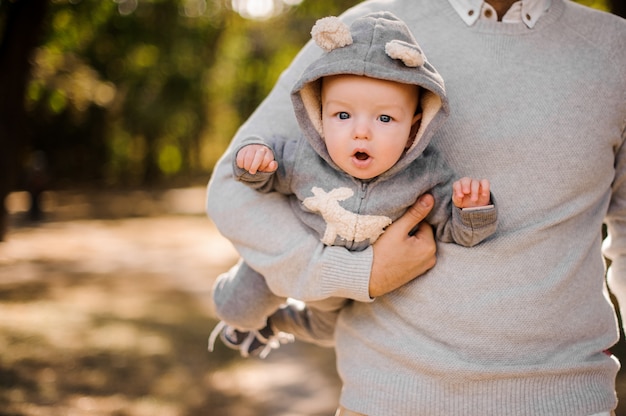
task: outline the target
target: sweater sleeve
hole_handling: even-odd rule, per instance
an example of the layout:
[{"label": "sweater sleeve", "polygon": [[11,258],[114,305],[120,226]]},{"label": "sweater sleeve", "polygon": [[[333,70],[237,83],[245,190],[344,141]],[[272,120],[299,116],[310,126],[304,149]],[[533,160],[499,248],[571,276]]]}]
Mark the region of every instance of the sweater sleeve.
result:
[{"label": "sweater sleeve", "polygon": [[[236,148],[232,162],[234,178],[239,181],[247,185],[251,188],[264,193],[275,191],[287,195],[292,194],[290,183],[291,176],[297,159],[297,155],[300,139],[286,139],[282,137],[275,137],[270,140],[265,140],[259,137],[253,136],[245,139],[241,145]],[[273,172],[258,172],[254,174],[249,173],[248,171],[237,166],[236,159],[237,152],[242,148],[251,144],[259,144],[268,147],[272,152],[274,159],[278,164],[277,170]]]},{"label": "sweater sleeve", "polygon": [[231,162],[234,154],[245,138],[254,135],[264,137],[292,137],[299,132],[290,101],[290,90],[299,74],[321,51],[310,42],[281,76],[270,94],[238,131],[226,152],[217,164],[208,186],[207,213],[222,234],[231,241],[245,261],[254,269],[264,275],[271,290],[278,295],[307,301],[336,296],[363,301],[371,301],[369,294],[369,279],[373,257],[372,247],[360,252],[351,252],[342,247],[325,247],[294,214],[285,196],[278,193],[262,194],[234,180]]},{"label": "sweater sleeve", "polygon": [[[481,242],[495,233],[497,226],[497,211],[495,203],[487,207],[483,207],[475,209],[460,209],[453,206],[451,225],[451,231],[454,242],[467,247],[471,247]],[[492,202],[494,201],[492,195]]]}]

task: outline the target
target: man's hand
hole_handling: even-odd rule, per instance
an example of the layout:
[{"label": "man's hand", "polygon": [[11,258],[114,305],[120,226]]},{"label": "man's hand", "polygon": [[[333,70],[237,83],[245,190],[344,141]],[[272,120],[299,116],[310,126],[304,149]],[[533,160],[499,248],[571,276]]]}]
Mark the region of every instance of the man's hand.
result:
[{"label": "man's hand", "polygon": [[[434,266],[436,262],[436,245],[432,228],[429,224],[422,222],[434,205],[434,198],[429,194],[424,194],[407,211],[403,216],[390,225],[373,245],[374,254],[369,286],[369,293],[371,297],[379,296],[394,290],[417,277],[423,274]],[[410,235],[411,231],[415,232]]]},{"label": "man's hand", "polygon": [[256,174],[257,171],[264,172],[273,172],[277,170],[278,164],[274,159],[274,155],[271,149],[266,146],[258,144],[252,144],[244,147],[238,151],[236,161],[239,168],[244,169],[251,174]]}]

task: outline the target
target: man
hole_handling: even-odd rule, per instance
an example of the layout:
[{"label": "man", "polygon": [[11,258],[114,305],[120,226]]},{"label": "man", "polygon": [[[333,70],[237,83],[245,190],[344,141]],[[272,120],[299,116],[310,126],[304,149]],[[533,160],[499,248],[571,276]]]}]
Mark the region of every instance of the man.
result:
[{"label": "man", "polygon": [[[496,236],[470,249],[439,243],[436,267],[425,273],[434,263],[434,243],[425,224],[414,238],[406,234],[433,202],[427,197],[388,229],[370,249],[354,254],[337,247],[327,247],[303,230],[280,195],[259,196],[232,180],[229,162],[220,162],[209,187],[208,212],[223,234],[233,241],[244,258],[254,252],[252,267],[262,273],[274,293],[307,301],[336,296],[357,300],[342,310],[335,333],[338,369],[343,382],[340,415],[608,415],[616,406],[614,380],[620,364],[606,350],[619,339],[615,313],[607,295],[601,251],[601,224],[606,221],[609,232],[605,253],[612,261],[609,279],[612,291],[626,306],[626,182],[625,131],[626,109],[626,50],[622,44],[626,36],[625,20],[563,0],[485,1],[456,0],[366,1],[341,16],[348,22],[369,12],[385,9],[404,19],[445,81],[452,115],[431,141],[455,171],[470,176],[490,178],[501,218]],[[297,129],[288,94],[300,71],[321,52],[309,44],[284,74],[266,100],[240,130],[232,143],[248,135],[289,136]],[[232,214],[240,218],[234,227],[227,220]],[[243,214],[254,204],[256,213],[247,217]],[[267,220],[259,225],[257,218],[264,213]],[[303,246],[312,256],[303,259]]]}]

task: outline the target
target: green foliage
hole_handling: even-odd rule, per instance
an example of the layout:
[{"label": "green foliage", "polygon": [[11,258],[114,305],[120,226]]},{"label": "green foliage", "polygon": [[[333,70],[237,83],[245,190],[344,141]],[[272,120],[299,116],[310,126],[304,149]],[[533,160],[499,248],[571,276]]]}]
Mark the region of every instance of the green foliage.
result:
[{"label": "green foliage", "polygon": [[606,0],[576,0],[576,2],[596,9],[608,12],[611,10],[610,3],[610,1]]},{"label": "green foliage", "polygon": [[[33,76],[27,91],[27,105],[35,134],[34,146],[46,150],[53,162],[54,176],[73,182],[87,181],[93,184],[143,184],[156,182],[164,175],[174,175],[191,172],[199,167],[197,153],[203,132],[209,123],[207,75],[215,58],[214,54],[227,10],[192,18],[185,8],[189,0],[136,2],[136,9],[128,8],[130,1],[93,0],[53,1],[48,19],[47,37],[35,53]],[[98,143],[86,144],[95,139]]]},{"label": "green foliage", "polygon": [[[190,178],[199,174],[205,181],[213,165],[223,152],[237,128],[251,113],[271,89],[280,73],[309,38],[309,29],[318,17],[336,15],[359,1],[306,0],[295,6],[284,6],[281,14],[264,20],[245,19],[230,9],[230,1],[214,0],[51,0],[46,26],[46,35],[33,57],[32,78],[26,90],[26,105],[32,137],[32,147],[43,150],[48,154],[53,177],[57,183],[103,185],[144,185],[174,178]],[[607,1],[580,1],[607,10]]]}]

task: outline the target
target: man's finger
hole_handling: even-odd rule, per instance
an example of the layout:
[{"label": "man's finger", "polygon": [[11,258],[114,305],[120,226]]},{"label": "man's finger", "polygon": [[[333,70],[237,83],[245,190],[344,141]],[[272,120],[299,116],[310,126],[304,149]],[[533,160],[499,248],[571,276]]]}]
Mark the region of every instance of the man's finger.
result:
[{"label": "man's finger", "polygon": [[408,230],[408,234],[412,236],[416,234],[419,228],[420,222],[423,221],[433,208],[434,204],[434,199],[432,195],[428,194],[424,194],[417,199],[417,200],[397,222],[405,223]]}]

